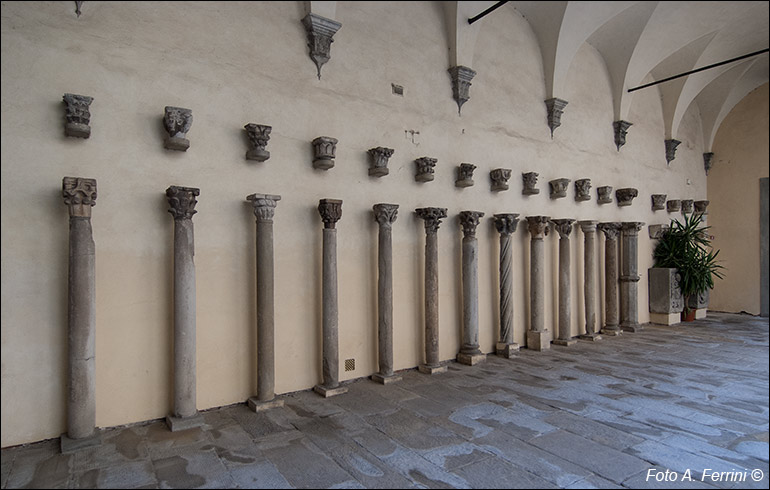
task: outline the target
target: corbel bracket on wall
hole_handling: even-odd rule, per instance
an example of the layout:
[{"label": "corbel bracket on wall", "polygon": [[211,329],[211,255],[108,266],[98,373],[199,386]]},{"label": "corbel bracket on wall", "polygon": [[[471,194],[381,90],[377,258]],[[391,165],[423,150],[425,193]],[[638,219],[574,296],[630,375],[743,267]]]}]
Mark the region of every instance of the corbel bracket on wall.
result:
[{"label": "corbel bracket on wall", "polygon": [[341,23],[327,18],[311,12],[306,15],[302,20],[304,26],[307,34],[307,39],[310,57],[316,65],[318,78],[321,79],[321,67],[330,60],[330,48],[334,34],[341,28]]}]

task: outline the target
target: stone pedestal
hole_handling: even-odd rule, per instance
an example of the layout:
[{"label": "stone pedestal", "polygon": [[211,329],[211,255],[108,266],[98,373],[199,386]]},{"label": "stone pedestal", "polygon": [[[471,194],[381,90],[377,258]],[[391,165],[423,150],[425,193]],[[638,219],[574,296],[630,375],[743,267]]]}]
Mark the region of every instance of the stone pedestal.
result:
[{"label": "stone pedestal", "polygon": [[91,211],[97,196],[97,184],[95,179],[71,177],[63,177],[62,192],[65,203],[69,209],[68,343],[68,386],[67,409],[67,433],[60,437],[61,453],[67,453],[101,444],[100,436],[95,427],[96,410],[95,402],[95,251],[91,223]]},{"label": "stone pedestal", "polygon": [[275,395],[274,316],[274,265],[273,242],[273,220],[276,204],[282,197],[277,195],[257,194],[252,194],[245,198],[253,204],[256,221],[257,306],[257,396],[248,398],[248,406],[255,411],[260,411],[284,405],[282,400],[275,400]]},{"label": "stone pedestal", "polygon": [[475,235],[476,229],[484,213],[476,211],[462,211],[459,215],[460,222],[463,229],[462,254],[463,315],[463,334],[461,348],[457,356],[457,362],[468,365],[474,365],[485,360],[487,356],[481,352],[479,346],[478,303],[478,241]]},{"label": "stone pedestal", "polygon": [[617,240],[621,227],[621,223],[617,222],[604,222],[597,225],[597,228],[604,233],[605,237],[605,323],[601,331],[602,335],[615,336],[620,335],[622,331],[619,325],[618,314],[618,295],[617,291],[618,279],[618,273]]},{"label": "stone pedestal", "polygon": [[653,267],[648,270],[648,290],[650,318],[650,322],[659,324],[670,325],[680,322],[680,315],[684,307],[684,303],[679,284],[679,275],[676,268],[667,268]]},{"label": "stone pedestal", "polygon": [[595,276],[595,254],[596,256],[595,242],[596,230],[598,222],[593,220],[585,220],[579,222],[585,238],[584,253],[584,288],[585,310],[585,334],[579,336],[580,340],[596,341],[602,338],[597,332],[595,306],[596,299]]},{"label": "stone pedestal", "polygon": [[494,214],[494,220],[496,228],[500,235],[500,260],[499,271],[500,293],[500,333],[499,340],[496,344],[496,355],[507,358],[512,358],[519,350],[520,345],[514,342],[513,307],[512,253],[511,248],[511,236],[517,229],[519,214],[511,213],[509,214]]},{"label": "stone pedestal", "polygon": [[643,226],[644,222],[623,222],[621,229],[621,251],[622,255],[620,283],[620,326],[623,331],[636,332],[643,330],[643,326],[638,323],[638,282],[640,278],[638,274],[638,232]]},{"label": "stone pedestal", "polygon": [[171,186],[165,191],[170,207],[169,211],[174,219],[174,377],[174,412],[165,418],[171,431],[183,430],[203,425],[203,420],[196,409],[196,292],[194,254],[194,238],[192,217],[195,213],[196,198],[200,191],[196,188]]},{"label": "stone pedestal", "polygon": [[372,380],[384,384],[400,381],[402,377],[394,374],[393,343],[393,308],[392,301],[393,297],[392,284],[392,223],[396,220],[398,205],[381,203],[373,206],[374,216],[379,225],[378,262],[378,350],[379,372],[371,376]]},{"label": "stone pedestal", "polygon": [[578,340],[574,340],[571,335],[570,277],[570,243],[569,236],[572,230],[574,219],[557,219],[552,221],[560,237],[559,244],[559,268],[558,273],[559,277],[558,294],[559,307],[558,328],[558,338],[552,341],[555,345],[570,346],[576,344]]},{"label": "stone pedestal", "polygon": [[447,371],[447,365],[441,365],[439,361],[438,296],[438,255],[437,232],[442,220],[448,216],[446,208],[427,207],[429,208],[419,208],[415,210],[418,217],[424,220],[426,235],[425,262],[425,363],[418,366],[419,371],[426,374],[435,374]]},{"label": "stone pedestal", "polygon": [[527,334],[527,348],[538,351],[550,349],[551,333],[544,326],[544,238],[548,231],[549,216],[531,216],[527,218],[529,231],[531,235],[530,260],[530,328]]},{"label": "stone pedestal", "polygon": [[330,397],[347,392],[347,387],[340,386],[339,379],[338,315],[337,261],[336,240],[336,222],[341,218],[342,210],[342,200],[330,199],[320,199],[318,210],[324,224],[323,235],[323,281],[322,302],[323,316],[322,320],[323,342],[323,358],[322,363],[323,383],[314,387],[316,393],[326,397]]}]

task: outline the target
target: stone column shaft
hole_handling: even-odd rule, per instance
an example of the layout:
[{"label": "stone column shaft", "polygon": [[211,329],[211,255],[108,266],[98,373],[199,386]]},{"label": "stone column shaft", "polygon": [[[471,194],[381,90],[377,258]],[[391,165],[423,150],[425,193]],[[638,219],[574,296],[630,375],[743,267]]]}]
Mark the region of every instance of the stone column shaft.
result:
[{"label": "stone column shaft", "polygon": [[347,392],[347,388],[340,386],[339,379],[338,305],[337,268],[337,245],[335,224],[341,218],[342,210],[342,201],[334,199],[321,199],[318,209],[324,223],[323,235],[322,296],[322,322],[323,350],[322,371],[323,381],[321,385],[317,385],[313,388],[317,393],[325,397],[329,397]]},{"label": "stone column shaft", "polygon": [[171,209],[168,210],[174,216],[174,285],[173,289],[174,303],[174,400],[173,413],[167,417],[167,423],[172,432],[202,425],[203,421],[196,408],[196,292],[194,254],[194,229],[192,219],[199,189],[175,186],[170,186],[166,192]]},{"label": "stone column shaft", "polygon": [[550,218],[546,216],[527,217],[531,237],[530,256],[530,329],[527,335],[527,348],[539,351],[550,349],[550,333],[544,325],[544,237],[548,232],[548,222]]},{"label": "stone column shaft", "polygon": [[403,378],[394,374],[393,341],[393,313],[392,268],[392,223],[396,220],[398,204],[374,204],[375,219],[379,224],[378,249],[378,350],[379,372],[371,376],[374,381],[384,384],[395,382]]},{"label": "stone column shaft", "polygon": [[283,400],[275,400],[275,367],[274,302],[274,247],[273,224],[274,210],[281,196],[261,194],[252,194],[245,198],[253,204],[256,223],[257,315],[257,395],[248,399],[248,406],[255,411],[261,411],[271,408],[283,406]]},{"label": "stone column shaft", "polygon": [[584,247],[584,272],[585,326],[585,334],[580,336],[579,339],[593,341],[600,340],[601,336],[597,333],[595,304],[596,300],[595,273],[596,266],[595,261],[596,250],[595,241],[597,221],[589,220],[579,222],[584,235],[585,244]]},{"label": "stone column shaft", "polygon": [[571,281],[570,277],[571,267],[570,244],[569,236],[572,230],[572,225],[575,219],[560,219],[551,221],[556,225],[556,229],[560,236],[559,245],[559,267],[558,271],[559,281],[558,289],[559,293],[558,302],[559,300],[558,338],[552,341],[554,344],[566,346],[574,345],[578,342],[572,338],[571,331]]},{"label": "stone column shaft", "polygon": [[511,359],[519,349],[519,345],[514,342],[512,262],[511,239],[511,234],[516,231],[519,215],[515,213],[499,214],[494,215],[496,229],[500,234],[500,261],[499,270],[500,292],[500,336],[496,346],[496,355]]},{"label": "stone column shaft", "polygon": [[442,219],[447,217],[447,208],[417,208],[415,213],[425,221],[426,238],[425,255],[425,363],[418,366],[419,371],[426,374],[435,374],[447,371],[447,366],[440,364],[439,356],[438,293],[438,248],[437,233]]},{"label": "stone column shaft", "polygon": [[69,209],[68,343],[68,388],[67,411],[67,433],[62,435],[60,439],[61,452],[65,453],[100,444],[100,438],[95,428],[96,409],[95,400],[95,248],[90,218],[91,214],[91,207],[95,205],[96,193],[96,179],[65,177],[62,184],[63,197]]},{"label": "stone column shaft", "polygon": [[468,365],[474,365],[486,359],[479,347],[478,300],[478,241],[475,235],[476,227],[484,213],[476,211],[461,211],[460,216],[460,221],[463,228],[464,236],[462,242],[462,274],[463,296],[463,337],[460,351],[457,357],[458,362]]},{"label": "stone column shaft", "polygon": [[617,238],[621,225],[619,222],[608,222],[598,224],[599,229],[604,232],[605,236],[605,324],[600,333],[606,335],[620,335],[622,332],[618,324],[618,297],[617,290],[618,282],[617,259]]},{"label": "stone column shaft", "polygon": [[638,232],[645,223],[639,222],[623,222],[621,230],[621,251],[622,255],[620,283],[620,326],[623,331],[638,332],[644,328],[638,323],[638,282],[640,278],[638,274]]}]

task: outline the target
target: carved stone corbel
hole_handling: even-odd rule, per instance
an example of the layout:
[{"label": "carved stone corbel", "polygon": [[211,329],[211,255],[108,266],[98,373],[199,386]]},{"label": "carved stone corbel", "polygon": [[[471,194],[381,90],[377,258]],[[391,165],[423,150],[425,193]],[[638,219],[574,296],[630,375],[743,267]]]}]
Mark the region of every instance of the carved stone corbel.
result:
[{"label": "carved stone corbel", "polygon": [[509,189],[507,182],[511,175],[512,171],[511,169],[498,168],[490,171],[490,177],[492,181],[491,190],[494,191],[503,191]]},{"label": "carved stone corbel", "polygon": [[66,105],[66,111],[65,116],[66,120],[65,131],[65,136],[84,138],[89,138],[91,133],[90,122],[90,114],[89,107],[93,100],[93,97],[71,94],[67,93],[62,97]]},{"label": "carved stone corbel", "polygon": [[321,67],[330,60],[330,48],[334,34],[341,28],[341,23],[313,13],[309,13],[302,19],[302,23],[305,28],[307,36],[307,43],[309,50],[309,55],[317,67],[317,74],[319,81],[321,78]]},{"label": "carved stone corbel", "polygon": [[270,138],[272,127],[264,125],[250,123],[244,126],[244,127],[247,132],[251,148],[246,154],[246,159],[262,162],[270,158],[270,153],[265,148]]},{"label": "carved stone corbel", "polygon": [[448,69],[452,83],[453,96],[458,106],[458,114],[460,114],[462,105],[469,99],[469,89],[471,85],[471,81],[476,74],[476,71],[464,66],[459,65]]}]

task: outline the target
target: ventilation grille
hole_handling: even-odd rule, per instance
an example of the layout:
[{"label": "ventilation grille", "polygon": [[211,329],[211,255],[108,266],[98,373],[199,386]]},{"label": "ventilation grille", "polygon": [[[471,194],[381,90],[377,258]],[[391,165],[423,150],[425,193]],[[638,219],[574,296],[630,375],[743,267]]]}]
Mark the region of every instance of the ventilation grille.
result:
[{"label": "ventilation grille", "polygon": [[345,362],[345,370],[346,372],[355,370],[355,359],[346,359]]}]

